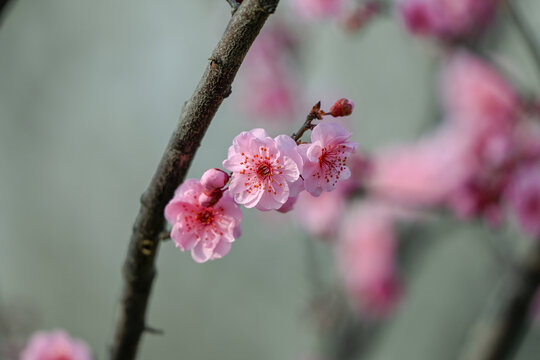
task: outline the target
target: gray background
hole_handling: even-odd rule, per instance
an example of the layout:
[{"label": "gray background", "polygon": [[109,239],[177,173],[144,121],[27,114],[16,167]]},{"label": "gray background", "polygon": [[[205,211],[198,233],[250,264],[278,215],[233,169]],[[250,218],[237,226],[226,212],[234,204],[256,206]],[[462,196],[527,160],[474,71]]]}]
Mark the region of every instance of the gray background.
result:
[{"label": "gray background", "polygon": [[[36,328],[62,328],[89,342],[99,359],[104,359],[111,340],[121,285],[120,270],[141,193],[149,181],[177,119],[183,102],[190,96],[230,15],[226,1],[18,0],[0,27],[0,301],[23,304],[37,313]],[[244,209],[243,234],[225,259],[201,265],[168,243],[162,245],[158,260],[158,276],[150,303],[149,324],[165,331],[165,336],[145,336],[141,348],[140,359],[292,359],[315,350],[314,333],[305,313],[310,297],[304,262],[304,236],[285,215],[265,216]],[[432,44],[408,37],[393,18],[379,20],[359,35],[346,35],[333,24],[307,28],[303,70],[313,102],[330,87],[357,102],[353,119],[356,140],[369,149],[414,138],[436,113],[436,70],[440,55]],[[479,313],[503,268],[489,243],[490,233],[477,226],[466,226],[443,232],[417,263],[407,286],[405,301],[369,358],[380,360],[414,360],[453,359],[466,336],[469,324]],[[233,137],[242,130],[261,124],[238,116],[234,87],[232,96],[222,106],[210,128],[189,174],[198,178],[206,168],[219,166]],[[528,54],[513,30],[503,23],[499,54],[512,63],[523,87],[538,92],[540,86]],[[540,332],[535,328],[520,353],[519,359],[538,359]],[[540,37],[540,3],[530,0],[519,2]],[[329,257],[331,249],[323,245],[318,249]],[[273,134],[288,132],[299,123],[281,129]],[[283,15],[288,10],[284,3],[277,11]]]}]

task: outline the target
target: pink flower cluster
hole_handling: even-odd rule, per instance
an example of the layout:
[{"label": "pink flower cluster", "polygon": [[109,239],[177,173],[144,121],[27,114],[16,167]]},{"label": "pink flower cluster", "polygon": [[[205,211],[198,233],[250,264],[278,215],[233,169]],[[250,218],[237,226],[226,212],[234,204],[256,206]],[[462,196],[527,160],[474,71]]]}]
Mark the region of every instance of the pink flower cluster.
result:
[{"label": "pink flower cluster", "polygon": [[62,330],[56,330],[51,332],[37,332],[33,334],[27,345],[20,355],[20,360],[92,360],[91,352],[87,344],[80,340],[71,338],[67,333]]},{"label": "pink flower cluster", "polygon": [[398,0],[398,7],[399,13],[407,29],[414,34],[430,36],[436,37],[445,40],[468,37],[472,36],[481,31],[490,23],[494,16],[499,0]]},{"label": "pink flower cluster", "polygon": [[[230,174],[218,169],[208,169],[200,180],[194,179],[186,180],[176,191],[173,198],[165,208],[165,217],[172,226],[171,237],[182,251],[191,251],[193,259],[198,262],[203,262],[224,257],[230,250],[232,242],[240,236],[240,224],[242,216],[239,205],[264,211],[276,210],[284,213],[292,210],[298,196],[304,189],[313,196],[319,196],[323,192],[333,191],[339,182],[347,179],[352,175],[348,165],[348,158],[359,145],[349,140],[352,134],[336,123],[322,123],[314,126],[311,136],[311,143],[298,144],[290,136],[282,135],[272,138],[264,130],[259,128],[243,132],[234,138],[223,166]],[[320,119],[323,115],[346,116],[352,112],[353,103],[341,98],[332,108],[330,113],[321,112]]]},{"label": "pink flower cluster", "polygon": [[368,181],[368,186],[372,193],[380,197],[409,206],[448,206],[461,218],[482,217],[494,226],[501,223],[509,212],[526,234],[540,237],[540,212],[537,202],[540,194],[539,162],[540,158],[540,126],[538,113],[526,111],[524,102],[512,85],[495,67],[480,58],[464,52],[457,52],[446,63],[442,78],[442,96],[446,120],[437,131],[427,135],[417,143],[384,151],[374,156],[372,176]]}]

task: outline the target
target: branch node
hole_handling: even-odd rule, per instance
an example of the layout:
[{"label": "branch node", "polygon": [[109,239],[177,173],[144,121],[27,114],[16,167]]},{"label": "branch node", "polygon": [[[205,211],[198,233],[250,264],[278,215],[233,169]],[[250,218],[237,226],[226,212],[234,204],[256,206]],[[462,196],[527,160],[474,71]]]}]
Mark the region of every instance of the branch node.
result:
[{"label": "branch node", "polygon": [[223,61],[214,56],[213,56],[208,59],[210,62],[210,68],[215,70],[216,69],[223,66]]},{"label": "branch node", "polygon": [[145,239],[141,241],[140,246],[140,250],[143,255],[148,256],[152,255],[155,247],[155,243],[151,240],[147,239]]}]

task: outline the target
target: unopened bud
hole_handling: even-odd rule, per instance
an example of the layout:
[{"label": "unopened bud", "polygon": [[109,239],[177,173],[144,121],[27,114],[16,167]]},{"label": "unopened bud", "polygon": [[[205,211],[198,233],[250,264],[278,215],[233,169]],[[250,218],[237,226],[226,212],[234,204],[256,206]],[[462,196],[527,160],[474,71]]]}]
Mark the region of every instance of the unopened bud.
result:
[{"label": "unopened bud", "polygon": [[205,190],[201,193],[198,199],[200,205],[204,207],[210,207],[216,204],[221,198],[223,194],[223,190],[217,189],[213,191]]},{"label": "unopened bud", "polygon": [[345,98],[344,98],[337,100],[331,108],[329,114],[333,116],[334,117],[338,117],[347,116],[351,114],[354,108],[354,103]]},{"label": "unopened bud", "polygon": [[222,188],[226,185],[229,180],[229,175],[225,172],[221,170],[216,168],[212,168],[205,171],[201,178],[200,182],[203,187],[210,190],[214,190]]}]

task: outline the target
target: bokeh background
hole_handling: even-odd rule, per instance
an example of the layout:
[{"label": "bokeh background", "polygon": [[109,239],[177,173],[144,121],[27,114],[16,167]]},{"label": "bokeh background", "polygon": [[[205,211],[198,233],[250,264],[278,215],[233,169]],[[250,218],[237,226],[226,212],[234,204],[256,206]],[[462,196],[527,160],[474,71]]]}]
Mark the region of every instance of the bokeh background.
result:
[{"label": "bokeh background", "polygon": [[[183,102],[190,97],[231,14],[226,1],[16,0],[0,25],[0,311],[32,314],[33,329],[63,328],[88,342],[99,359],[105,359],[111,342],[122,282],[121,271],[140,195],[148,184],[178,118]],[[164,243],[158,257],[158,275],[150,302],[148,324],[165,331],[163,336],[144,335],[139,359],[294,359],[316,351],[316,336],[306,310],[311,296],[306,265],[305,236],[286,215],[265,216],[244,209],[243,234],[225,259],[197,265],[188,254],[178,251],[171,242]],[[437,85],[439,55],[432,45],[410,38],[392,15],[379,19],[357,34],[348,34],[334,24],[303,25],[303,77],[313,104],[329,91],[353,99],[357,105],[352,120],[356,140],[368,150],[413,139],[438,118]],[[495,237],[516,237],[513,231],[492,232],[479,225],[461,223],[459,227],[441,223],[441,231],[433,231],[408,276],[405,300],[377,339],[366,358],[413,360],[454,359],[506,266],[489,241]],[[206,168],[219,166],[233,137],[240,131],[265,124],[241,115],[236,105],[243,100],[234,92],[222,105],[204,140],[189,175],[198,178]],[[525,47],[502,15],[496,53],[516,69],[515,74],[524,88],[538,92],[540,84]],[[531,330],[517,359],[536,359],[540,350],[540,329]],[[518,2],[536,31],[540,35],[540,2],[524,0]],[[316,246],[329,278],[333,278],[331,247],[323,244]],[[269,125],[274,133],[288,133],[301,124],[301,118],[294,124]],[[276,16],[287,16],[288,6],[281,3]]]}]

